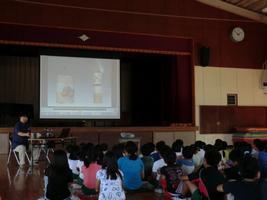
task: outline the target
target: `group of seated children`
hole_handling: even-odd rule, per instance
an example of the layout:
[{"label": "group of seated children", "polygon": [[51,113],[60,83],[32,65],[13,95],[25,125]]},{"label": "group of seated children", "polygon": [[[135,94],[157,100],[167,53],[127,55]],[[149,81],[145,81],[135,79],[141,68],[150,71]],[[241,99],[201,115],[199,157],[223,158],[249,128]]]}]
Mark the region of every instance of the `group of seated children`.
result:
[{"label": "group of seated children", "polygon": [[125,200],[125,191],[154,191],[157,193],[164,193],[167,198],[201,200],[199,199],[222,200],[226,199],[231,200],[267,200],[267,143],[260,140],[255,140],[253,145],[245,142],[237,142],[233,146],[229,146],[223,140],[217,139],[214,145],[207,145],[203,142],[197,141],[193,144],[189,146],[184,146],[182,140],[176,140],[171,147],[161,141],[156,144],[150,143],[144,144],[141,148],[141,154],[137,154],[139,150],[134,142],[129,142],[115,145],[109,150],[107,144],[95,145],[89,143],[78,146],[74,145],[67,147],[67,153],[62,150],[55,151],[51,163],[45,172],[46,198],[50,200],[69,200],[71,195],[68,184],[74,182],[80,184],[83,195],[97,195],[100,200]]}]

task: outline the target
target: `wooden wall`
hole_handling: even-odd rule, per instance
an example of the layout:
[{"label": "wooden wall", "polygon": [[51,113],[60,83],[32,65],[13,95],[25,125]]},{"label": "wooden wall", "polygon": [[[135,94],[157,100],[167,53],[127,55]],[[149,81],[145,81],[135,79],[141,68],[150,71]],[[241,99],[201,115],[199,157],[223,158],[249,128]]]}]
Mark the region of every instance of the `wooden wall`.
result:
[{"label": "wooden wall", "polygon": [[[198,64],[198,46],[203,45],[211,47],[211,60],[210,65],[215,66],[251,68],[260,68],[263,61],[266,56],[267,48],[267,26],[211,7],[202,4],[193,0],[152,0],[142,1],[144,0],[128,1],[121,0],[113,2],[108,0],[100,1],[91,1],[83,0],[75,1],[31,0],[29,1],[0,1],[0,24],[28,25],[29,27],[57,29],[66,31],[62,34],[58,35],[50,33],[50,35],[40,32],[36,37],[42,37],[44,42],[49,37],[54,37],[55,44],[65,35],[74,30],[79,30],[81,35],[84,30],[94,30],[121,33],[125,32],[129,33],[154,35],[158,34],[166,36],[183,37],[191,37],[195,42],[195,63]],[[236,26],[240,26],[245,30],[246,36],[244,42],[238,43],[232,42],[229,36],[231,29]],[[102,43],[108,42],[108,38],[101,40]],[[18,32],[14,29],[17,35],[24,34],[18,31]],[[95,41],[92,36],[91,41]]]},{"label": "wooden wall", "polygon": [[267,107],[263,106],[200,106],[200,133],[233,133],[237,127],[267,127]]}]

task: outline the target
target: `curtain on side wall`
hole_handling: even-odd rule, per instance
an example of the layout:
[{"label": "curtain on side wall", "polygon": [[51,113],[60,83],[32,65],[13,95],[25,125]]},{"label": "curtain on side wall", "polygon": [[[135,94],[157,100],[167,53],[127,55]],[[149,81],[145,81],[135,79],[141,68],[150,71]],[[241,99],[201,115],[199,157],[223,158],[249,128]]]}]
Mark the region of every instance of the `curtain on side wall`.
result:
[{"label": "curtain on side wall", "polygon": [[38,115],[38,109],[37,111],[38,106],[39,96],[39,61],[38,57],[31,57],[9,56],[0,56],[0,103],[6,103],[31,104],[35,108],[34,115]]}]

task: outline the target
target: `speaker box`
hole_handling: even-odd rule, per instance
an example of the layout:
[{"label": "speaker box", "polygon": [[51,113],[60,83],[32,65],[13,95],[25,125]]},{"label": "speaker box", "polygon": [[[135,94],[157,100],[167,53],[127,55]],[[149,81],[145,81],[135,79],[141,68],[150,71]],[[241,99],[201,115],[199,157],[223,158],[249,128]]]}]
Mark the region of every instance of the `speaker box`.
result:
[{"label": "speaker box", "polygon": [[204,67],[209,65],[210,55],[210,48],[208,47],[202,46],[201,48],[200,46],[199,53],[199,64]]}]

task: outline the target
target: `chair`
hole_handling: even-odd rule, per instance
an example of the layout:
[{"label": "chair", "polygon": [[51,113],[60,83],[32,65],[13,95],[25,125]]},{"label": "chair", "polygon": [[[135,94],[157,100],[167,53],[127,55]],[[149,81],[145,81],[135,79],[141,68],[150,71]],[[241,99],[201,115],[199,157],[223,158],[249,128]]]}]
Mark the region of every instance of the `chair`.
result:
[{"label": "chair", "polygon": [[[11,155],[13,153],[18,165],[19,165],[19,159],[17,155],[15,150],[13,149],[12,148],[12,143],[10,139],[9,141],[9,150],[7,164],[8,165],[10,161]],[[25,154],[25,155],[28,162],[30,165],[31,162],[27,153],[26,151]]]},{"label": "chair", "polygon": [[54,149],[52,148],[47,148],[46,153],[46,158],[49,163],[51,162],[49,156],[50,150],[53,154],[54,153]]},{"label": "chair", "polygon": [[49,156],[50,152],[54,153],[54,146],[50,146],[49,144],[44,145],[46,144],[42,145],[40,149],[39,155],[38,158],[40,156],[41,152],[44,152],[46,158],[48,162],[49,163],[50,163],[50,159]]}]

